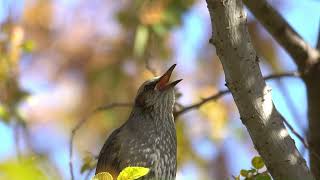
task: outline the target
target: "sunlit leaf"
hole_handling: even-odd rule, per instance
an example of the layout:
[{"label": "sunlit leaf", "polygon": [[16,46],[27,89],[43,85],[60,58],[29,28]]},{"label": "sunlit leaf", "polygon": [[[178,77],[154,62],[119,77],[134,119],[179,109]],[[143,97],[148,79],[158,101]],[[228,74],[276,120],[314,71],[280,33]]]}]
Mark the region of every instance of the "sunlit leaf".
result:
[{"label": "sunlit leaf", "polygon": [[12,32],[10,38],[10,46],[8,54],[9,60],[11,63],[12,68],[14,68],[18,63],[20,59],[20,50],[21,52],[20,46],[22,43],[24,36],[24,29],[20,26],[15,26],[12,28]]},{"label": "sunlit leaf", "polygon": [[243,169],[240,171],[240,175],[244,177],[247,177],[249,173],[248,170]]},{"label": "sunlit leaf", "polygon": [[19,161],[9,161],[0,163],[0,170],[1,174],[0,176],[0,180],[45,180],[49,179],[41,169],[36,163],[34,160],[30,159],[26,159]]},{"label": "sunlit leaf", "polygon": [[35,47],[35,45],[33,41],[32,40],[28,40],[24,42],[21,44],[21,46],[22,50],[28,53],[33,51]]},{"label": "sunlit leaf", "polygon": [[168,30],[163,24],[159,23],[152,25],[152,29],[158,36],[163,37],[168,31]]},{"label": "sunlit leaf", "polygon": [[93,178],[92,180],[113,180],[113,178],[111,174],[107,172],[103,172],[96,174]]},{"label": "sunlit leaf", "polygon": [[[211,136],[214,140],[218,140],[224,138],[226,135],[227,131],[226,127],[227,119],[227,113],[228,115],[227,109],[223,103],[219,101],[211,101],[207,103],[200,107],[200,112],[207,117],[211,129]],[[200,96],[203,97],[207,97],[215,93],[217,91],[216,90],[210,87],[206,87],[201,89],[200,90]]]},{"label": "sunlit leaf", "polygon": [[264,163],[263,159],[259,156],[255,156],[252,160],[252,162],[251,162],[253,167],[257,169],[260,169],[264,167]]},{"label": "sunlit leaf", "polygon": [[142,6],[140,14],[140,18],[139,18],[142,24],[147,25],[157,24],[161,22],[163,18],[163,13],[165,9],[166,4],[161,1],[145,1]]},{"label": "sunlit leaf", "polygon": [[139,25],[137,28],[135,37],[134,48],[134,52],[135,56],[140,57],[141,57],[145,50],[148,39],[149,33],[149,31],[147,27],[143,25]]},{"label": "sunlit leaf", "polygon": [[4,105],[0,104],[0,120],[2,120],[6,122],[8,122],[10,118],[10,117],[7,107]]},{"label": "sunlit leaf", "polygon": [[80,171],[82,173],[88,170],[90,170],[94,168],[95,168],[96,164],[96,161],[94,157],[91,153],[86,153],[84,157],[82,162],[84,163],[82,165]]},{"label": "sunlit leaf", "polygon": [[149,173],[149,168],[141,167],[128,167],[124,169],[123,169],[120,173],[117,179],[118,180],[134,180],[146,175]]}]

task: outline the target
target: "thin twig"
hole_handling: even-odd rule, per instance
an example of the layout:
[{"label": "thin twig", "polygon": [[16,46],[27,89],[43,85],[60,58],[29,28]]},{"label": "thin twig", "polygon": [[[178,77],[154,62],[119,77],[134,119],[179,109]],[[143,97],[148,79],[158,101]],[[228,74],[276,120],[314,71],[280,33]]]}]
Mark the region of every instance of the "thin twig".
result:
[{"label": "thin twig", "polygon": [[312,150],[309,145],[306,139],[304,138],[296,131],[295,130],[289,123],[285,118],[282,118],[284,122],[286,125],[295,136],[299,139],[306,149],[309,149],[310,153],[314,155],[315,155],[315,156],[319,161],[320,159],[320,155],[316,152],[312,151]]},{"label": "thin twig", "polygon": [[74,128],[73,128],[71,132],[71,136],[69,146],[69,166],[70,170],[71,180],[74,180],[73,163],[73,144],[74,138],[76,134],[76,133],[82,126],[85,122],[87,122],[90,117],[94,114],[101,111],[106,110],[117,107],[128,107],[132,105],[132,103],[111,103],[104,106],[99,107],[94,110],[78,122]]},{"label": "thin twig", "polygon": [[184,108],[174,113],[174,116],[177,117],[184,113],[185,113],[194,109],[198,109],[199,108],[204,104],[208,102],[208,101],[215,100],[230,92],[229,90],[222,90],[215,94],[206,98],[204,98],[200,101],[194,104],[188,105],[190,106],[184,106]]},{"label": "thin twig", "polygon": [[14,125],[14,138],[16,150],[16,155],[17,153],[18,160],[21,160],[21,156],[20,141],[20,132],[19,134],[20,130],[19,132],[20,126],[20,124],[17,120]]},{"label": "thin twig", "polygon": [[[174,112],[174,116],[177,117],[184,113],[185,113],[194,109],[198,109],[199,108],[204,104],[208,102],[208,101],[215,100],[231,92],[228,90],[222,90],[218,92],[217,93],[206,98],[204,98],[200,101],[194,104],[188,105],[189,106],[184,106],[184,108],[176,112]],[[264,77],[265,80],[269,80],[274,79],[288,77],[298,77],[300,76],[299,73],[295,72],[287,72],[283,73],[269,75]]]},{"label": "thin twig", "polygon": [[91,172],[92,174],[95,168],[92,168],[91,170],[90,168],[86,175],[84,179],[85,180],[90,180],[89,175],[90,177]]},{"label": "thin twig", "polygon": [[305,147],[305,148],[309,149],[309,145],[307,141],[296,131],[295,130],[289,123],[286,119],[282,117],[283,120],[286,125],[290,130],[302,143]]},{"label": "thin twig", "polygon": [[280,90],[280,92],[289,111],[292,115],[294,117],[293,119],[295,124],[296,124],[302,129],[303,129],[303,125],[299,119],[300,119],[299,116],[297,109],[294,105],[295,105],[292,99],[289,95],[289,93],[285,85],[286,84],[282,82],[281,79],[278,79],[276,82]]}]

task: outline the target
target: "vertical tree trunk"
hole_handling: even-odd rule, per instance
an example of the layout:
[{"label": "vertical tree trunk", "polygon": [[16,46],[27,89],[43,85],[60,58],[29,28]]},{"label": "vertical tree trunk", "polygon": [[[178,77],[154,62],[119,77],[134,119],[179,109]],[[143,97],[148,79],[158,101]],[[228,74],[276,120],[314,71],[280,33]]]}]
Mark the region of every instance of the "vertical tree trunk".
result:
[{"label": "vertical tree trunk", "polygon": [[310,148],[309,156],[310,160],[311,171],[317,179],[320,179],[320,104],[320,33],[319,31],[317,49],[311,47],[285,20],[274,8],[270,6],[266,0],[243,0],[246,5],[259,21],[277,41],[290,55],[296,64],[301,74],[306,85],[308,105],[308,120],[309,124],[308,135],[309,133],[308,141]]},{"label": "vertical tree trunk", "polygon": [[272,101],[271,94],[271,90],[265,83],[258,65],[259,58],[257,56],[255,51],[252,46],[246,25],[246,15],[243,9],[242,1],[238,0],[207,0],[209,11],[211,18],[213,33],[212,38],[225,73],[226,81],[227,86],[230,90],[237,106],[243,123],[247,128],[256,148],[264,160],[267,167],[274,179],[285,180],[293,180],[297,179],[312,180],[314,179],[307,167],[305,161],[300,154],[295,146],[294,142],[288,133],[283,123],[283,118],[275,108]]},{"label": "vertical tree trunk", "polygon": [[311,171],[317,179],[320,179],[320,155],[319,157],[320,151],[320,63],[313,65],[313,66],[307,74],[303,78],[305,82],[307,91],[308,109],[308,118],[309,122],[308,137],[309,147],[310,153],[309,151],[310,165]]}]

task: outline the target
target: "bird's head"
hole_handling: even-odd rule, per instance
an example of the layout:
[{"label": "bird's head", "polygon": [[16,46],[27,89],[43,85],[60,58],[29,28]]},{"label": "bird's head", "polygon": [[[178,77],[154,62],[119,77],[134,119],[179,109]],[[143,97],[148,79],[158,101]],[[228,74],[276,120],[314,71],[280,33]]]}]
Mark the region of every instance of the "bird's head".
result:
[{"label": "bird's head", "polygon": [[157,108],[171,108],[172,110],[174,103],[175,99],[174,94],[174,86],[178,84],[182,79],[177,80],[170,83],[169,82],[172,72],[176,65],[177,64],[173,64],[161,77],[156,77],[143,83],[140,87],[137,94],[135,101],[135,106],[146,108],[152,107]]}]

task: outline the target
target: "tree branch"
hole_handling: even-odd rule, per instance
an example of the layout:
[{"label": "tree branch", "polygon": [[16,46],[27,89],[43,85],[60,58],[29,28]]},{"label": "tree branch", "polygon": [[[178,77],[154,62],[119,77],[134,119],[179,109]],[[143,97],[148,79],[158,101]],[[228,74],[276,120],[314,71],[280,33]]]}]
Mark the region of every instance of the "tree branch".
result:
[{"label": "tree branch", "polygon": [[318,51],[310,46],[286,21],[266,0],[242,0],[248,8],[254,15],[259,21],[278,42],[278,43],[284,47],[284,48],[294,60],[298,67],[300,72],[303,73],[308,70],[309,66],[319,61],[320,55]]},{"label": "tree branch", "polygon": [[[225,95],[231,92],[229,91],[231,90],[222,90],[218,92],[217,93],[206,98],[204,98],[200,101],[196,103],[187,106],[183,106],[183,107],[181,110],[174,112],[174,116],[177,117],[185,113],[194,109],[198,109],[199,108],[206,103],[212,100],[216,100]],[[288,77],[300,77],[299,73],[297,72],[283,72],[285,73],[272,74],[264,77],[265,80],[268,80],[281,78]]]},{"label": "tree branch", "polygon": [[257,1],[251,0],[244,0],[245,4],[256,17],[265,27],[269,32],[286,50],[293,59],[303,76],[302,78],[306,84],[308,104],[308,119],[309,133],[308,140],[310,147],[310,167],[312,172],[318,180],[320,177],[320,161],[315,152],[320,152],[320,134],[319,130],[320,126],[319,120],[320,116],[319,105],[320,107],[320,94],[319,96],[320,88],[320,54],[319,50],[320,42],[320,30],[319,32],[317,46],[318,50],[313,48],[298,35],[293,29],[277,11],[268,4],[266,0],[261,0]]},{"label": "tree branch", "polygon": [[221,61],[225,74],[226,80],[226,84],[232,94],[239,111],[242,122],[246,127],[254,144],[256,149],[264,160],[267,168],[272,176],[275,180],[290,179],[297,179],[314,180],[307,166],[305,161],[297,149],[292,139],[289,135],[283,123],[284,119],[276,109],[272,101],[271,90],[266,84],[262,76],[258,63],[259,59],[252,45],[246,25],[246,17],[241,0],[207,0],[213,30],[212,41],[216,48],[216,51]]},{"label": "tree branch", "polygon": [[73,144],[76,133],[82,126],[84,123],[88,121],[90,117],[96,113],[104,110],[108,110],[117,107],[129,107],[133,104],[131,103],[111,103],[104,106],[99,107],[94,110],[85,117],[78,122],[72,130],[71,132],[71,136],[69,146],[69,166],[70,170],[71,180],[74,180],[73,163]]}]

